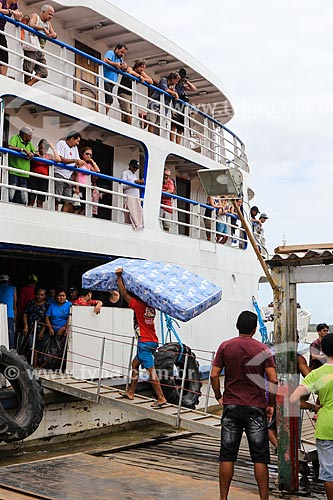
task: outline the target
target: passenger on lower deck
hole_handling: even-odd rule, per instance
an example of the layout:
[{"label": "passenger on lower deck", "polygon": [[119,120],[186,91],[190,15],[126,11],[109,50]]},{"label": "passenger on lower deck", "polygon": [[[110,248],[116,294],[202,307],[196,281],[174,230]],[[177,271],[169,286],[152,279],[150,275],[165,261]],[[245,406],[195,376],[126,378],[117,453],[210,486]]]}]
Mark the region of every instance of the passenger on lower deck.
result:
[{"label": "passenger on lower deck", "polygon": [[0,304],[6,304],[7,308],[7,318],[8,330],[9,344],[9,348],[15,348],[16,318],[17,320],[17,297],[16,288],[9,283],[10,281],[9,275],[4,273],[0,275]]},{"label": "passenger on lower deck", "polygon": [[45,321],[44,317],[49,306],[46,295],[46,290],[42,288],[38,288],[36,291],[36,298],[28,302],[25,308],[23,319],[23,334],[26,338],[26,345],[25,354],[28,355],[33,345],[33,339],[35,328],[35,322],[36,324],[36,335],[34,347],[36,351],[34,355],[33,366],[36,367],[38,363],[38,357],[42,354],[44,343]]},{"label": "passenger on lower deck", "polygon": [[99,300],[93,300],[92,298],[92,294],[91,290],[82,289],[79,294],[79,298],[74,301],[72,305],[79,306],[93,306],[94,308],[94,313],[99,314],[103,305],[103,302]]}]

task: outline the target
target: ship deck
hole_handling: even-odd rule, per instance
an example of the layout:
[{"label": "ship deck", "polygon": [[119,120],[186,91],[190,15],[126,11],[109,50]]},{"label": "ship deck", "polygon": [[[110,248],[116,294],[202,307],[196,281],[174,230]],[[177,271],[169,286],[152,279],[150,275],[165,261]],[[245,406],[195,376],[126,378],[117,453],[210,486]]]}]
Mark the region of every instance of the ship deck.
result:
[{"label": "ship deck", "polygon": [[[0,471],[0,498],[8,500],[39,499],[61,500],[107,500],[114,498],[130,500],[139,499],[148,500],[170,498],[177,500],[199,500],[209,498],[218,498],[218,459],[219,441],[215,438],[187,432],[175,433],[169,434],[161,434],[157,437],[128,444],[124,434],[124,444],[95,451],[64,455],[53,458],[4,467]],[[258,498],[253,471],[246,443],[243,440],[229,497],[230,500]],[[296,500],[305,496],[320,500],[325,498],[323,486],[310,472],[308,484],[301,489],[298,496],[287,496]],[[273,453],[270,468],[270,488],[272,497],[281,498],[281,492],[277,491],[274,483],[277,477],[277,456]],[[303,432],[309,440],[313,435],[313,425],[309,419],[304,419]]]}]

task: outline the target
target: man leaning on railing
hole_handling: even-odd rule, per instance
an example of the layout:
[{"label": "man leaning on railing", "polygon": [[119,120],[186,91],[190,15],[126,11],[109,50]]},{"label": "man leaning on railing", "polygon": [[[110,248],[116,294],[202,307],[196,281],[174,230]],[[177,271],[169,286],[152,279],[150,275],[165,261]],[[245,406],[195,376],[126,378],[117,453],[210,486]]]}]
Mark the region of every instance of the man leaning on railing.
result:
[{"label": "man leaning on railing", "polygon": [[[33,46],[31,50],[24,50],[25,56],[31,60],[24,59],[23,70],[32,75],[34,71],[36,76],[25,75],[24,77],[26,85],[32,86],[42,78],[47,78],[48,74],[48,71],[46,67],[46,59],[44,53],[40,50],[33,50]],[[57,35],[53,29],[51,22],[54,15],[54,10],[52,6],[48,5],[42,5],[40,16],[36,13],[33,14],[30,19],[29,26],[41,32],[47,37],[52,39],[57,38]],[[46,44],[46,38],[38,38],[40,47],[43,50]]]},{"label": "man leaning on railing", "polygon": [[[10,167],[20,170],[18,171],[9,171],[9,184],[15,186],[26,189],[27,187],[30,169],[30,161],[33,157],[36,151],[36,150],[31,141],[33,132],[30,127],[22,127],[19,132],[19,133],[11,137],[8,148],[21,153],[25,155],[25,157],[14,155],[9,155],[8,163]],[[27,204],[27,193],[28,192],[13,188],[9,192],[9,201],[12,202],[25,205]]]}]

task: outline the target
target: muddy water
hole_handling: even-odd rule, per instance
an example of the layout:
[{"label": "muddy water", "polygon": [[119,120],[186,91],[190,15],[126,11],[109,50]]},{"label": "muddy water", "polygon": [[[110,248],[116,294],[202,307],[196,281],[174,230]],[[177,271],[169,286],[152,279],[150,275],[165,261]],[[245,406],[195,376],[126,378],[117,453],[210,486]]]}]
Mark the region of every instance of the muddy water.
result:
[{"label": "muddy water", "polygon": [[92,436],[86,434],[77,439],[64,442],[53,443],[47,442],[43,443],[39,442],[37,446],[31,446],[31,444],[22,442],[6,445],[5,449],[0,446],[0,467],[16,464],[36,461],[70,454],[81,453],[95,453],[108,450],[129,444],[136,444],[151,439],[155,439],[167,434],[180,432],[167,425],[158,423],[153,423],[145,426],[119,431],[115,431]]}]

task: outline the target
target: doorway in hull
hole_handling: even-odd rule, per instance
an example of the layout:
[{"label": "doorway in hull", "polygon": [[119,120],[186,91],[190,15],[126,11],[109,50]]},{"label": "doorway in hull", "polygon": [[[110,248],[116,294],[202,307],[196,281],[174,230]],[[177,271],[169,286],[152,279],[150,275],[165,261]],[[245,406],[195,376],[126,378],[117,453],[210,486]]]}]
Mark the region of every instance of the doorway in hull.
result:
[{"label": "doorway in hull", "polygon": [[89,254],[49,248],[39,248],[13,245],[9,244],[2,244],[0,251],[0,273],[4,273],[9,275],[11,284],[15,286],[19,290],[22,285],[26,283],[30,274],[35,274],[38,279],[38,286],[48,289],[60,287],[68,288],[71,286],[81,287],[81,278],[83,273],[92,268],[109,261],[113,258],[112,256]]}]

